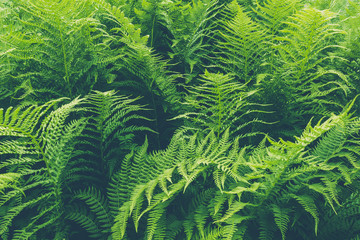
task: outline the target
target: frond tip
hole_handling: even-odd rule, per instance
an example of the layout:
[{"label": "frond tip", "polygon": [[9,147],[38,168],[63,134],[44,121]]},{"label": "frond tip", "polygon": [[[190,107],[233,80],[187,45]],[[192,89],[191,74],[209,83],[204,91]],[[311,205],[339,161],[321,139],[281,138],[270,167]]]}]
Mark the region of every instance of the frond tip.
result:
[{"label": "frond tip", "polygon": [[4,174],[0,174],[0,194],[3,194],[6,189],[13,188],[17,188],[17,186],[19,183],[18,181],[21,176],[21,174],[15,173],[2,173]]}]

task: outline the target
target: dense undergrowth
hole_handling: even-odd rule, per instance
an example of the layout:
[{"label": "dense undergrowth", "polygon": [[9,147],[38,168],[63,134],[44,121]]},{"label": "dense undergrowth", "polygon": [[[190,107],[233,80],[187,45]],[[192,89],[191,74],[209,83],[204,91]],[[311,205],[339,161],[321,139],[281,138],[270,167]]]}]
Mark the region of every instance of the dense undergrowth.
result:
[{"label": "dense undergrowth", "polygon": [[360,121],[358,96],[360,92],[360,2],[347,0],[265,0],[261,1],[179,0],[0,0],[0,186],[0,239],[8,240],[85,239],[209,240],[214,239],[233,240],[278,239],[309,240],[351,240],[360,239]]}]

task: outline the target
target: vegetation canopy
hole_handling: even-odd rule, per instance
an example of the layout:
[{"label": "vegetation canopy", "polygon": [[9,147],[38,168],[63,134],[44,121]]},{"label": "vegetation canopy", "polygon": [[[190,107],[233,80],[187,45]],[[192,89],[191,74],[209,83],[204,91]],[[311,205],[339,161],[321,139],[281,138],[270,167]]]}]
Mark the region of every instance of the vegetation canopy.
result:
[{"label": "vegetation canopy", "polygon": [[355,0],[71,0],[0,0],[0,240],[70,240],[85,239],[108,240],[287,240],[360,240],[360,115],[359,111],[360,77],[360,2]]}]

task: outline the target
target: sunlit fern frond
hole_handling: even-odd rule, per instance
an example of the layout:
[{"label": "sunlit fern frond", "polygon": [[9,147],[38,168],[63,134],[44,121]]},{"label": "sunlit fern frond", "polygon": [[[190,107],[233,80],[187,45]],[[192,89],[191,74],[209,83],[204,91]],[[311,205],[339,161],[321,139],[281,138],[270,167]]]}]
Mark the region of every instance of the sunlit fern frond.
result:
[{"label": "sunlit fern frond", "polygon": [[[76,99],[53,110],[56,105],[65,99],[57,99],[40,106],[32,105],[25,107],[9,108],[5,111],[1,109],[0,127],[2,139],[0,151],[3,160],[0,166],[1,170],[19,177],[19,183],[13,189],[9,188],[1,194],[0,205],[8,210],[1,215],[0,234],[8,232],[13,235],[13,239],[21,239],[28,238],[38,232],[46,233],[53,224],[57,223],[59,227],[62,226],[60,217],[63,212],[62,206],[63,202],[64,172],[73,152],[76,143],[75,139],[80,135],[86,124],[86,119],[69,120],[69,116],[79,111],[78,106],[82,100]],[[36,211],[32,211],[25,224],[18,224],[20,214],[35,207]]]},{"label": "sunlit fern frond", "polygon": [[[72,1],[64,0],[56,2],[45,0],[37,1],[25,0],[15,2],[12,8],[12,13],[16,19],[15,23],[9,22],[7,26],[8,30],[1,38],[7,48],[14,50],[6,54],[10,61],[18,61],[23,62],[23,67],[18,66],[11,71],[11,76],[18,82],[29,80],[33,83],[34,89],[50,89],[55,88],[59,91],[61,96],[73,97],[79,94],[87,94],[94,84],[98,76],[102,74],[100,68],[96,73],[94,67],[97,63],[97,59],[98,51],[103,49],[104,45],[100,44],[106,35],[99,21],[94,18],[95,9],[91,5],[91,1]],[[27,74],[32,72],[32,76]]]},{"label": "sunlit fern frond", "polygon": [[211,73],[206,70],[201,77],[199,86],[189,87],[189,94],[185,100],[185,109],[190,109],[185,113],[175,118],[182,118],[186,120],[186,126],[193,128],[202,129],[207,132],[214,131],[218,136],[229,128],[233,136],[241,134],[245,138],[259,133],[253,132],[248,135],[244,129],[248,129],[253,126],[259,124],[266,124],[266,122],[256,118],[256,113],[267,113],[265,105],[251,103],[249,98],[256,93],[256,90],[251,91],[246,84],[242,84],[238,82],[229,74]]},{"label": "sunlit fern frond", "polygon": [[[296,81],[302,80],[300,87],[305,85],[312,81],[316,82],[314,76],[310,78],[304,75],[316,72],[317,68],[323,62],[332,57],[321,55],[327,50],[336,48],[340,48],[340,46],[335,44],[331,44],[331,38],[339,34],[343,34],[345,33],[330,21],[335,17],[335,14],[327,10],[320,11],[312,8],[306,8],[290,17],[285,23],[288,27],[280,31],[286,35],[277,39],[284,42],[279,48],[285,64],[289,69],[287,74],[295,77]],[[320,73],[322,75],[329,73],[325,71]]]},{"label": "sunlit fern frond", "polygon": [[216,21],[223,6],[220,2],[209,0],[201,0],[185,4],[177,7],[175,11],[170,16],[167,26],[173,37],[171,47],[170,57],[175,64],[174,68],[183,73],[187,83],[191,82],[198,74],[204,72],[204,65],[210,64],[208,57],[212,52],[215,47],[213,37],[216,31]]},{"label": "sunlit fern frond", "polygon": [[[145,176],[136,179],[139,183],[128,189],[128,199],[119,209],[112,229],[114,239],[122,239],[127,232],[132,237],[132,232],[127,223],[132,218],[136,229],[140,229],[141,218],[152,217],[147,229],[141,228],[143,232],[139,236],[149,236],[152,240],[158,230],[160,235],[165,237],[167,225],[159,220],[171,215],[172,207],[182,209],[179,213],[184,214],[183,231],[177,232],[178,236],[189,239],[205,238],[207,229],[214,231],[220,230],[227,239],[237,238],[246,239],[249,229],[258,229],[260,239],[286,239],[287,235],[300,234],[293,231],[293,227],[304,224],[297,214],[303,214],[312,219],[313,235],[318,233],[320,214],[324,201],[328,204],[326,209],[335,210],[341,205],[339,193],[343,191],[342,183],[351,184],[356,189],[358,168],[351,164],[356,159],[350,157],[348,145],[359,146],[360,141],[352,136],[358,128],[357,121],[347,115],[353,103],[341,114],[333,116],[314,125],[310,122],[301,135],[294,142],[282,140],[276,142],[269,138],[270,146],[261,143],[259,149],[239,148],[238,141],[229,141],[229,134],[226,130],[219,140],[213,132],[198,140],[198,135],[185,137],[184,132],[180,132],[168,149],[148,156],[142,151],[142,160],[134,165],[135,169],[142,163],[142,169],[149,169],[152,161],[156,161],[159,167],[153,170],[143,170],[136,176]],[[193,210],[182,205],[183,199],[188,199],[197,194]],[[206,192],[209,199],[197,193],[198,186]],[[335,159],[346,163],[346,168],[338,164]],[[337,126],[348,126],[348,130],[344,132]],[[335,144],[342,148],[341,152],[338,147],[331,148]],[[322,148],[329,149],[325,154]],[[342,140],[338,137],[345,133]],[[335,160],[329,161],[324,158],[331,158]],[[201,202],[208,203],[206,208]],[[199,185],[200,180],[203,184]]]},{"label": "sunlit fern frond", "polygon": [[21,175],[17,173],[2,173],[4,174],[0,174],[0,193],[3,194],[5,189],[12,188],[16,188],[16,185],[19,183],[17,182]]},{"label": "sunlit fern frond", "polygon": [[351,87],[347,76],[336,68],[332,62],[342,61],[339,53],[335,51],[342,48],[336,41],[337,37],[345,33],[333,21],[335,14],[327,10],[322,11],[312,8],[304,8],[284,20],[284,26],[280,31],[281,34],[275,37],[276,42],[272,43],[272,50],[276,57],[269,60],[271,63],[271,74],[259,83],[265,92],[261,93],[267,98],[266,103],[273,103],[279,113],[281,125],[287,126],[285,131],[290,135],[298,135],[300,129],[294,129],[291,131],[292,126],[299,126],[301,122],[306,122],[313,116],[320,118],[323,116],[330,116],[330,112],[340,111],[346,103],[343,99],[350,93]]},{"label": "sunlit fern frond", "polygon": [[273,35],[277,35],[282,28],[284,28],[284,23],[287,19],[287,18],[293,14],[298,10],[301,5],[299,0],[287,0],[283,1],[279,0],[266,0],[261,4],[257,3],[255,8],[252,9],[256,14],[258,21],[269,34]]},{"label": "sunlit fern frond", "polygon": [[252,20],[240,5],[233,1],[232,3],[226,6],[226,10],[223,11],[223,19],[220,24],[219,36],[220,40],[218,43],[220,51],[218,55],[218,59],[220,62],[223,69],[235,75],[237,80],[243,82],[247,83],[254,80],[255,76],[260,73],[263,56],[267,54],[267,47],[266,43],[268,36],[264,30],[257,23]]},{"label": "sunlit fern frond", "polygon": [[[127,230],[127,222],[132,215],[136,229],[138,228],[139,220],[146,214],[160,214],[159,210],[163,211],[163,207],[157,207],[164,202],[171,203],[173,198],[186,189],[210,167],[207,165],[217,164],[217,158],[225,153],[229,149],[231,144],[227,143],[228,135],[225,134],[220,144],[218,143],[214,134],[211,134],[198,145],[196,143],[196,135],[191,136],[189,140],[183,139],[182,133],[175,135],[166,151],[161,151],[149,156],[144,155],[144,149],[139,156],[143,156],[141,161],[137,160],[134,163],[130,178],[135,180],[139,184],[133,184],[132,189],[127,189],[128,193],[127,201],[120,207],[118,214],[115,219],[115,223],[112,229],[114,239],[121,239]],[[197,203],[198,211],[194,216],[198,224],[199,230],[204,223],[204,219],[200,212],[204,210],[201,204]],[[231,166],[226,164],[219,168],[221,172],[231,172]],[[152,222],[149,229],[152,229],[158,223]],[[156,162],[156,168],[152,167],[152,162]],[[231,177],[237,176],[236,173]]]}]

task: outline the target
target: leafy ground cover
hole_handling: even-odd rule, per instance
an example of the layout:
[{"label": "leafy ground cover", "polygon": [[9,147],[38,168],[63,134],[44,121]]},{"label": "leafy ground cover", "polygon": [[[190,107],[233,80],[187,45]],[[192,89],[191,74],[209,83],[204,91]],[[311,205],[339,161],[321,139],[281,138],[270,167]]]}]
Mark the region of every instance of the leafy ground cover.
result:
[{"label": "leafy ground cover", "polygon": [[140,0],[0,0],[0,153],[0,238],[6,240],[86,239],[209,240],[295,239],[360,240],[360,120],[359,116],[360,70],[360,2],[347,0],[237,0]]}]

